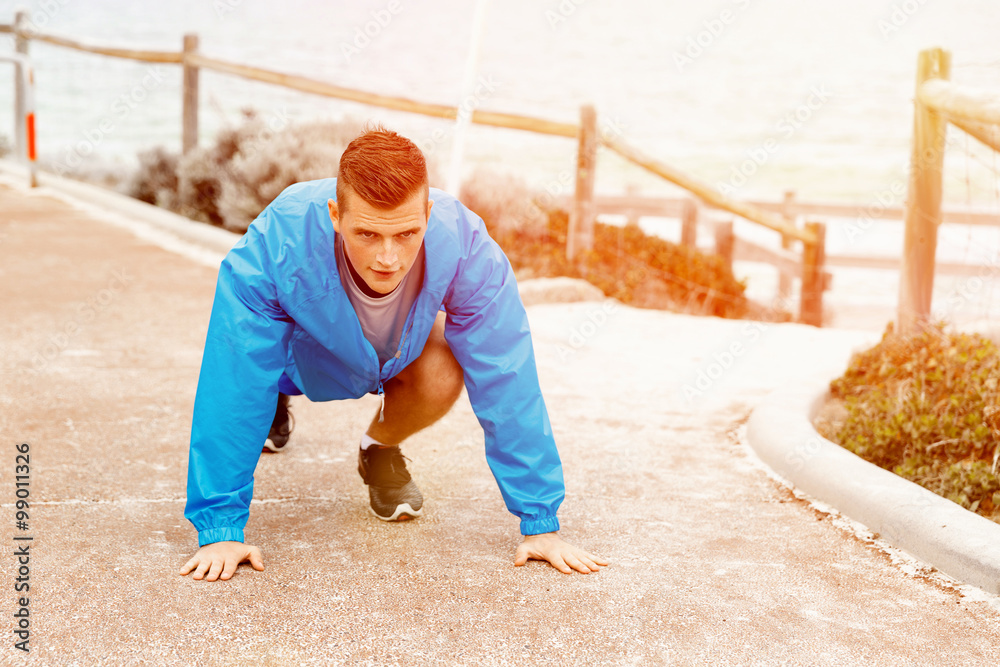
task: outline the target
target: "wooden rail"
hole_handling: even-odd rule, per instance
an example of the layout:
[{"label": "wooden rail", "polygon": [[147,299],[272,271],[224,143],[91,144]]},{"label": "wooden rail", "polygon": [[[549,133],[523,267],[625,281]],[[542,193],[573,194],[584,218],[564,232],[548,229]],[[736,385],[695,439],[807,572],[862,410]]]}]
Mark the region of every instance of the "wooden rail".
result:
[{"label": "wooden rail", "polygon": [[917,87],[917,98],[922,105],[937,113],[964,120],[990,124],[1000,124],[1000,97],[995,92],[978,90],[956,85],[947,81],[947,72],[936,72],[939,76],[927,80]]},{"label": "wooden rail", "polygon": [[[793,192],[791,197],[783,201],[767,200],[749,200],[745,202],[761,210],[789,217],[828,217],[842,222],[867,218],[873,219],[903,221],[905,209],[901,206],[891,207],[882,206],[877,202],[865,204],[844,204],[833,202],[814,202],[795,199]],[[616,214],[649,217],[682,218],[686,206],[690,206],[691,198],[663,196],[645,196],[638,194],[625,195],[596,195],[594,200],[598,216]],[[1000,226],[1000,211],[993,212],[959,209],[942,210],[942,223],[981,226]],[[570,205],[570,198],[562,198],[563,206],[568,209]]]},{"label": "wooden rail", "polygon": [[611,137],[602,137],[600,142],[626,159],[691,192],[704,202],[716,208],[721,209],[808,244],[814,244],[818,241],[812,234],[787,223],[783,218],[766,212],[747,202],[734,200],[722,194],[709,185],[641,152],[618,139]]},{"label": "wooden rail", "polygon": [[[727,197],[709,185],[628,145],[621,139],[598,135],[596,114],[592,108],[584,107],[580,125],[516,114],[474,110],[469,120],[477,124],[578,139],[577,196],[571,209],[573,218],[567,245],[567,254],[570,259],[580,251],[590,250],[593,243],[593,222],[597,213],[593,196],[597,146],[603,145],[636,164],[691,192],[708,205],[726,211],[780,233],[786,248],[794,239],[803,242],[802,285],[827,285],[822,277],[823,239],[816,235],[824,233],[822,225],[808,225],[803,229],[791,224],[785,215]],[[196,146],[198,137],[199,71],[205,69],[319,95],[389,109],[445,119],[457,119],[459,108],[342,87],[329,82],[210,57],[199,52],[197,35],[185,35],[182,52],[133,49],[92,44],[60,35],[41,33],[31,26],[26,11],[18,11],[13,25],[0,25],[0,33],[14,33],[18,50],[26,54],[28,42],[34,40],[69,49],[138,61],[177,64],[184,67],[182,143],[185,153]],[[802,290],[802,321],[820,326],[822,292],[822,287]],[[731,234],[721,234],[720,243],[729,258],[748,246],[736,244]],[[684,240],[693,239],[697,213],[688,205],[685,215]],[[758,255],[770,257],[787,268],[789,264],[787,256],[757,252]]]},{"label": "wooden rail", "polygon": [[[384,95],[347,88],[323,81],[301,76],[227,61],[195,53],[187,54],[183,62],[187,65],[216,71],[319,95],[400,111],[447,119],[455,119],[459,111],[457,107],[415,101],[407,98]],[[544,134],[575,138],[579,135],[577,126],[523,115],[475,110],[471,117],[471,121],[478,124],[529,131]]]}]

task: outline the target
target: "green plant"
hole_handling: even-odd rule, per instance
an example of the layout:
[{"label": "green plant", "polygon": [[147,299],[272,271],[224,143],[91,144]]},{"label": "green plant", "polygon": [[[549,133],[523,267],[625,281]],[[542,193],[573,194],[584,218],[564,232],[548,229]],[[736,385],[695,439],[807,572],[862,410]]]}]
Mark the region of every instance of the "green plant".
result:
[{"label": "green plant", "polygon": [[879,344],[853,357],[845,374],[831,383],[831,397],[842,400],[847,414],[839,424],[825,427],[824,435],[867,460],[892,471],[989,518],[1000,521],[1000,487],[995,470],[1000,446],[1000,350],[993,341],[980,335],[945,331],[944,324],[931,325],[915,335],[905,336],[895,333],[890,323]]}]

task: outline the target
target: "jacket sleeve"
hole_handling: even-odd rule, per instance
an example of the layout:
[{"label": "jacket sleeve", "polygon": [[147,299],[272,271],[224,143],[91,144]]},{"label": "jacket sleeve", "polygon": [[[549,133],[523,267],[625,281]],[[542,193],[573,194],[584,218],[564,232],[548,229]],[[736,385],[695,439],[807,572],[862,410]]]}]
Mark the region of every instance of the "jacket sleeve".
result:
[{"label": "jacket sleeve", "polygon": [[471,404],[484,431],[487,460],[508,510],[521,519],[520,530],[524,536],[559,530],[557,510],[565,496],[562,468],[539,384],[527,317],[509,261],[495,242],[490,238],[482,221],[458,204],[459,214],[468,216],[466,250],[445,301],[447,315],[445,335],[453,354],[462,367]]},{"label": "jacket sleeve", "polygon": [[194,404],[188,467],[186,517],[198,530],[199,546],[220,541],[243,541],[253,490],[253,474],[274,415],[277,402],[277,383],[283,370],[292,323],[278,304],[272,269],[260,231],[253,225],[221,263]]}]

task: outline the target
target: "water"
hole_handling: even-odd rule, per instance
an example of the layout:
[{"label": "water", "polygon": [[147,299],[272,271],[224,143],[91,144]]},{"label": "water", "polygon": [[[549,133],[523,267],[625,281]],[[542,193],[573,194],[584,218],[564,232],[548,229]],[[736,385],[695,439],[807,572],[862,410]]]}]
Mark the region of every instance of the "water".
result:
[{"label": "water", "polygon": [[[870,203],[906,175],[912,127],[913,81],[918,50],[940,45],[953,53],[953,81],[1000,91],[1000,3],[995,0],[842,0],[833,4],[792,0],[715,0],[700,3],[591,0],[492,0],[479,68],[485,83],[478,107],[576,122],[581,104],[594,103],[601,119],[644,150],[711,183],[730,185],[736,197],[777,199],[785,189],[795,189],[800,199]],[[97,43],[179,50],[184,32],[198,33],[205,54],[326,80],[349,87],[444,104],[458,104],[474,3],[460,0],[357,0],[353,2],[239,0],[36,0],[26,4],[43,29]],[[91,161],[131,166],[138,151],[159,144],[180,148],[180,67],[126,62],[35,43],[30,48],[36,63],[40,157],[52,165]],[[222,125],[237,122],[245,106],[277,119],[356,117],[382,121],[416,140],[443,168],[450,148],[451,123],[308,95],[210,72],[201,72],[201,142],[208,142]],[[574,163],[575,141],[473,125],[467,139],[466,174],[480,167],[516,173],[538,187],[562,188]],[[1000,210],[997,156],[955,132],[946,157],[945,197],[948,203]],[[650,194],[675,194],[673,187],[603,151],[597,175],[598,192],[618,193],[630,182]],[[967,256],[998,251],[995,230],[964,230],[942,242],[942,252]],[[901,247],[898,232],[880,226],[851,251],[892,255]],[[12,133],[10,67],[0,69],[0,133]],[[0,0],[0,22],[12,21],[15,0]],[[733,172],[747,164],[752,174],[742,182]],[[12,50],[10,36],[0,36],[0,50]]]}]

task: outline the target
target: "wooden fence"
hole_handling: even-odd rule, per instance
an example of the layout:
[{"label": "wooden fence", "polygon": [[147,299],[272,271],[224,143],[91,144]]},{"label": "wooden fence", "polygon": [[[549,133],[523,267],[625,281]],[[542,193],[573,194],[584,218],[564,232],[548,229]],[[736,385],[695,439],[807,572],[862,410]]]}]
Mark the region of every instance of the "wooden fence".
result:
[{"label": "wooden fence", "polygon": [[905,229],[897,323],[901,331],[910,332],[929,322],[936,261],[937,231],[942,219],[941,205],[946,131],[949,122],[994,150],[1000,150],[1000,95],[970,90],[949,82],[951,60],[950,53],[939,48],[922,51],[918,56],[914,117],[914,137],[912,145],[909,191],[905,216]]},{"label": "wooden fence", "polygon": [[[720,237],[720,247],[730,260],[751,254],[759,260],[775,264],[782,273],[782,288],[787,292],[792,276],[801,278],[800,322],[821,326],[823,291],[829,287],[829,276],[825,271],[825,223],[810,220],[800,227],[785,209],[778,210],[727,197],[709,185],[627,144],[619,137],[599,133],[596,111],[585,105],[578,125],[521,115],[475,109],[469,119],[473,123],[578,139],[576,188],[571,208],[570,227],[567,243],[567,258],[577,260],[592,248],[594,223],[601,201],[594,196],[597,148],[603,146],[629,161],[690,192],[706,206],[724,211],[772,230],[781,235],[781,251],[761,247],[723,233]],[[328,97],[445,119],[457,119],[459,108],[345,88],[328,82],[209,57],[200,52],[197,34],[184,35],[181,51],[143,50],[91,44],[79,40],[38,31],[30,24],[27,12],[16,12],[14,25],[0,25],[0,33],[14,33],[16,51],[27,55],[31,40],[75,50],[137,61],[176,64],[183,67],[182,114],[182,145],[185,152],[198,145],[199,71],[206,69]],[[693,235],[688,225],[684,241]],[[801,251],[792,250],[795,244],[801,244]]]}]

